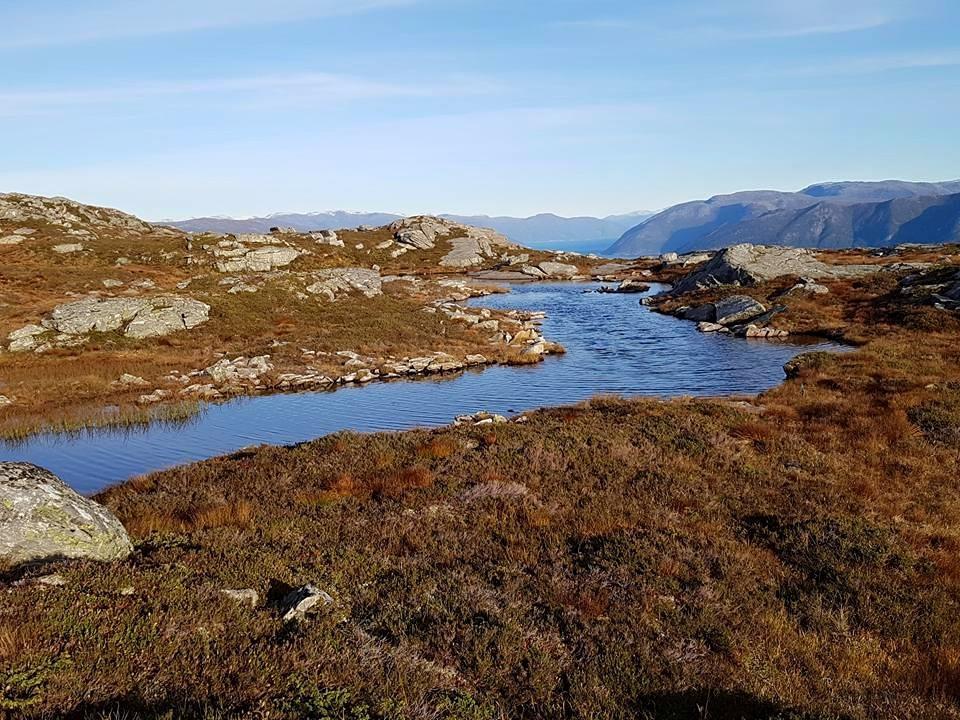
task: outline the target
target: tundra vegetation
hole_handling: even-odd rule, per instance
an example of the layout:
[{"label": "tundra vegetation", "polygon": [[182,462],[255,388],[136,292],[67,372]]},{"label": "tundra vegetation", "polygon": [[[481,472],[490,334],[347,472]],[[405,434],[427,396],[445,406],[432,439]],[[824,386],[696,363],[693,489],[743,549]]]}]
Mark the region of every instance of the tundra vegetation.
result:
[{"label": "tundra vegetation", "polygon": [[123,213],[64,200],[21,195],[0,195],[0,284],[0,393],[8,402],[0,404],[0,437],[13,440],[43,430],[70,430],[89,426],[183,419],[197,412],[200,402],[245,394],[337,386],[344,377],[357,382],[404,373],[411,361],[432,356],[436,370],[497,362],[535,362],[554,350],[525,319],[498,312],[465,316],[454,303],[501,289],[481,279],[484,270],[528,280],[549,276],[539,265],[587,278],[604,264],[599,259],[523,249],[497,233],[434,218],[410,218],[385,227],[301,233],[278,228],[268,234],[194,234],[148,224]]},{"label": "tundra vegetation", "polygon": [[[292,447],[255,449],[131,480],[95,498],[117,515],[132,536],[135,551],[122,563],[64,562],[6,569],[0,616],[0,708],[22,717],[159,718],[753,718],[960,718],[960,318],[943,300],[957,278],[957,248],[906,250],[896,257],[822,256],[833,264],[877,264],[877,271],[819,280],[828,293],[797,291],[798,277],[780,277],[743,287],[706,288],[656,301],[661,312],[678,312],[737,293],[786,308],[768,321],[777,330],[828,335],[858,346],[852,353],[803,355],[789,365],[785,383],[756,397],[664,401],[599,398],[577,406],[536,411],[513,421],[374,435],[342,433]],[[297,588],[315,604],[291,615],[288,599]],[[934,263],[926,269],[893,267],[903,261]]]}]

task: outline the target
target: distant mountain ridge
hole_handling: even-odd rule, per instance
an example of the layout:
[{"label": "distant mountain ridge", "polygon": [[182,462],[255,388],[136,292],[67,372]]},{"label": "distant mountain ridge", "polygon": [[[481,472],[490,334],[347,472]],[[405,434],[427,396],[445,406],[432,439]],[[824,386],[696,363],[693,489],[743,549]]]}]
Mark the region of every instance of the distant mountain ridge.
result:
[{"label": "distant mountain ridge", "polygon": [[[518,243],[530,247],[556,247],[560,249],[588,251],[601,250],[652,213],[639,212],[600,218],[587,216],[577,217],[564,217],[546,213],[524,218],[501,216],[443,214],[442,217],[467,225],[492,228]],[[358,213],[342,211],[308,213],[278,213],[267,216],[250,218],[202,217],[183,220],[169,220],[158,223],[190,232],[220,232],[227,233],[268,232],[272,227],[285,226],[301,231],[352,228],[362,225],[380,226],[388,224],[403,216],[389,213]]]},{"label": "distant mountain ridge", "polygon": [[815,184],[795,193],[775,191],[747,191],[676,205],[653,216],[627,231],[608,251],[610,255],[628,257],[724,247],[742,242],[810,247],[838,248],[857,246],[874,247],[908,241],[897,238],[928,236],[927,242],[948,242],[956,239],[955,205],[948,198],[960,192],[960,181],[925,183],[898,181],[838,182]]}]

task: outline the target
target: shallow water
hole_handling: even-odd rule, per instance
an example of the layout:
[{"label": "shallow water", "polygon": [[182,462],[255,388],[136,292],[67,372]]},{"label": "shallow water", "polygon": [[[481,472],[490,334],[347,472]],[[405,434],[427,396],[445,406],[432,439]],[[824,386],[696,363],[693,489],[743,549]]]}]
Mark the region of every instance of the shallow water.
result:
[{"label": "shallow water", "polygon": [[538,366],[496,367],[437,378],[372,383],[361,387],[345,387],[334,391],[254,397],[208,406],[199,417],[179,426],[158,424],[139,429],[95,430],[74,435],[41,435],[15,446],[0,446],[1,459],[29,461],[49,469],[81,492],[91,493],[131,476],[232,452],[254,444],[293,444],[340,430],[377,431],[449,424],[456,415],[485,410],[509,415],[538,407],[573,403],[596,395],[655,396],[752,394],[774,386],[784,379],[783,365],[799,352],[838,348],[833,344],[746,340],[697,332],[695,324],[652,312],[638,303],[641,296],[588,292],[600,286],[571,283],[541,283],[512,286],[512,293],[473,300],[473,306],[545,310],[544,334],[567,347],[567,355],[549,358]]}]

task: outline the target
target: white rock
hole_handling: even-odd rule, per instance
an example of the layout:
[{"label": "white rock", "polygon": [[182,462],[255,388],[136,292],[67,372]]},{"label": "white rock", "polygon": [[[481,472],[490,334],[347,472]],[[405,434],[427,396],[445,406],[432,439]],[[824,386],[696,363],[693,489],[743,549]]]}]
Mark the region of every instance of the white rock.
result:
[{"label": "white rock", "polygon": [[82,251],[85,247],[81,244],[77,243],[69,243],[67,244],[59,244],[52,247],[52,249],[55,253],[64,254],[68,254]]},{"label": "white rock", "polygon": [[318,271],[312,275],[317,280],[306,288],[307,292],[316,295],[321,295],[332,301],[336,300],[340,295],[356,291],[369,298],[375,297],[382,294],[382,279],[379,272],[369,269],[356,267],[354,268],[334,268]]}]

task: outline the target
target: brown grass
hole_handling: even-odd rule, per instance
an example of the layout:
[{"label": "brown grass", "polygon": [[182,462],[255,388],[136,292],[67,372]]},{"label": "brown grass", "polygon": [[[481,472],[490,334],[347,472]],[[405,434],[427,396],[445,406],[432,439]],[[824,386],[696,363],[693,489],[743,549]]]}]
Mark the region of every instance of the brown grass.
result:
[{"label": "brown grass", "polygon": [[[65,588],[7,587],[0,621],[20,633],[21,653],[0,659],[1,692],[32,698],[20,711],[28,719],[125,711],[136,717],[193,716],[319,718],[765,718],[865,720],[882,717],[951,720],[960,717],[960,443],[960,319],[897,303],[882,282],[851,283],[817,304],[797,305],[803,323],[863,340],[855,353],[805,355],[790,380],[741,406],[722,400],[629,401],[613,398],[531,414],[525,423],[373,435],[341,434],[290,448],[265,448],[167,471],[108,490],[99,497],[130,529],[138,548],[128,561],[104,565],[76,562],[5,573],[10,578],[57,570],[69,580]],[[297,627],[284,626],[271,594],[311,581],[335,597],[335,608]],[[253,610],[220,595],[222,588],[253,588],[268,600]],[[765,297],[773,287],[750,289]]]}]

